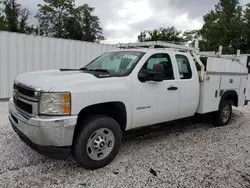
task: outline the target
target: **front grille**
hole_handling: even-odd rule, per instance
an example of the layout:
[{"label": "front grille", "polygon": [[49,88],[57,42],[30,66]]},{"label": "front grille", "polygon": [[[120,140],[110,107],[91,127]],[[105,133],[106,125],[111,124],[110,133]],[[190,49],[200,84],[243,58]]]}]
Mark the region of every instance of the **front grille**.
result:
[{"label": "front grille", "polygon": [[35,91],[31,89],[17,85],[18,84],[14,84],[14,89],[18,91],[18,93],[22,94],[29,97],[34,97],[35,95]]},{"label": "front grille", "polygon": [[33,108],[31,104],[28,104],[18,99],[17,100],[14,96],[13,100],[14,98],[14,102],[17,107],[22,110],[28,113],[32,114],[33,110]]}]

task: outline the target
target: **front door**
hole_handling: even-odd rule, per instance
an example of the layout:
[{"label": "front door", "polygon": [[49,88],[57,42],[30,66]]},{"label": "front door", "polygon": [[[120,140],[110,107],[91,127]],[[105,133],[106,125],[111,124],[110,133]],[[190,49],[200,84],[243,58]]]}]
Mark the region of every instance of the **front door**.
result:
[{"label": "front door", "polygon": [[165,53],[156,53],[151,56],[145,63],[140,70],[152,70],[154,64],[160,63],[164,65],[165,75],[164,80],[161,82],[147,81],[149,82],[140,82],[137,76],[133,77],[132,84],[133,82],[133,94],[132,98],[133,102],[133,128],[138,127],[159,123],[173,120],[178,118],[178,97],[179,87],[178,83],[175,79],[175,74],[177,67],[177,65],[173,65],[169,54]]}]

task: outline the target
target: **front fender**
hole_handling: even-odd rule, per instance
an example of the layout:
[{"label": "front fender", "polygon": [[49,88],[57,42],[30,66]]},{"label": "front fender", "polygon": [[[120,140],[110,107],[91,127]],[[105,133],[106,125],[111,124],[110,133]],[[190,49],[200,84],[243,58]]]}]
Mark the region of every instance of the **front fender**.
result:
[{"label": "front fender", "polygon": [[82,109],[86,108],[86,107],[98,104],[110,102],[121,102],[125,105],[127,114],[127,126],[128,130],[131,126],[132,120],[132,102],[131,98],[132,88],[131,81],[129,77],[118,77],[116,78],[109,78],[99,79],[95,81],[91,81],[79,83],[71,84],[59,89],[60,88],[53,88],[54,91],[62,90],[71,92],[71,101],[72,99],[71,109],[72,115],[78,115]]}]

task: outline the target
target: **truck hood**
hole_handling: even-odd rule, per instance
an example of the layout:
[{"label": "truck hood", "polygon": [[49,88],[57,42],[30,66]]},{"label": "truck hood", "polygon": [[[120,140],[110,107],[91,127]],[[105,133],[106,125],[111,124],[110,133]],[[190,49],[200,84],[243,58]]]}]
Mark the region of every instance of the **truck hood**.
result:
[{"label": "truck hood", "polygon": [[56,70],[50,70],[34,72],[24,73],[20,74],[15,80],[15,83],[20,83],[28,87],[39,89],[43,91],[47,91],[51,90],[54,86],[57,86],[62,84],[66,85],[79,80],[88,81],[99,79],[93,75],[88,73],[84,73],[83,71],[76,71],[78,70],[70,71],[61,71],[58,69],[54,69]]}]

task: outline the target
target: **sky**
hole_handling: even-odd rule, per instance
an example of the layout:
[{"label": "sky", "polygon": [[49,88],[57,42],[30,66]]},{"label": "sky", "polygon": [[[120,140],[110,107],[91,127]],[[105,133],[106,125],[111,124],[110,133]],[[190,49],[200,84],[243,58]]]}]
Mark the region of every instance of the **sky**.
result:
[{"label": "sky", "polygon": [[[137,41],[137,36],[142,30],[155,29],[162,27],[169,27],[173,26],[180,30],[187,30],[200,29],[203,24],[203,17],[209,10],[213,9],[215,4],[217,4],[218,0],[76,0],[76,5],[88,4],[96,9],[95,10],[94,14],[100,18],[100,24],[103,29],[103,33],[106,40],[103,42],[113,44],[120,43],[133,42]],[[37,4],[42,3],[42,0],[19,0],[20,4],[29,9],[33,13],[38,12]],[[250,0],[240,0],[241,4],[244,5],[250,2]],[[32,22],[35,21],[31,17]]]}]

